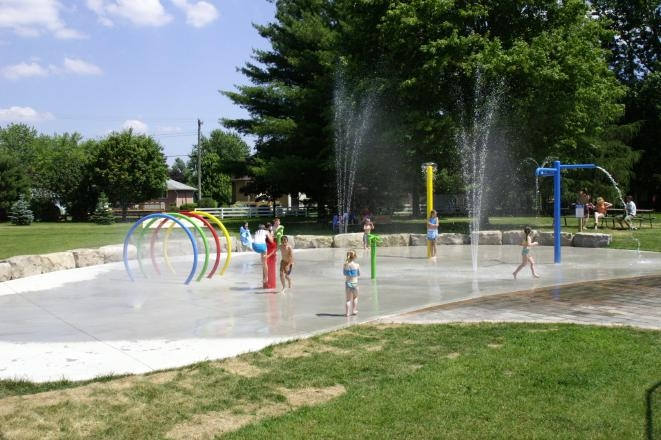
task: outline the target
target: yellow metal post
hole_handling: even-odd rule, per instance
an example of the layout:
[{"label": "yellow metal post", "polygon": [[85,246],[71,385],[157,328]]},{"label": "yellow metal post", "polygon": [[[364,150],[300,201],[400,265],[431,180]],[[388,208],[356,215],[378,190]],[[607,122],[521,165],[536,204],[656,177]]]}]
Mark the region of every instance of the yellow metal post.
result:
[{"label": "yellow metal post", "polygon": [[[431,211],[433,210],[433,174],[436,168],[436,163],[425,163],[424,165],[426,173],[426,184],[427,200],[426,204],[427,208],[426,221],[427,222],[431,215]],[[428,240],[427,247],[427,257],[430,258],[431,256],[431,244]]]}]

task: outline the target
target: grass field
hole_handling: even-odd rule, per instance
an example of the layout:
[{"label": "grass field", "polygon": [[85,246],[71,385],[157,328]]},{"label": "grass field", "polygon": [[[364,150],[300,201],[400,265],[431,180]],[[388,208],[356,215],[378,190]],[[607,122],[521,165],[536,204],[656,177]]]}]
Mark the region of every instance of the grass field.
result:
[{"label": "grass field", "polygon": [[278,345],[233,359],[200,363],[181,369],[81,385],[59,383],[64,389],[34,395],[40,387],[18,387],[6,382],[0,384],[0,438],[188,439],[213,438],[213,434],[229,439],[480,439],[484,438],[521,439],[626,439],[643,438],[645,427],[644,391],[659,378],[661,332],[569,325],[485,324],[477,325],[361,325],[299,341]]},{"label": "grass field", "polygon": [[[61,381],[41,384],[10,380],[0,381],[0,439],[204,439],[424,439],[431,438],[464,439],[624,439],[643,438],[645,431],[645,390],[660,380],[661,332],[622,328],[607,328],[560,324],[480,324],[476,325],[362,325],[272,347],[232,359],[204,362],[174,370],[118,378],[106,377],[84,382]],[[0,223],[0,259],[19,254],[34,254],[121,243],[131,223],[106,226],[72,223],[36,223],[26,228]],[[661,251],[661,236],[656,229],[645,228],[634,232],[605,230],[613,235],[612,247]],[[542,230],[551,230],[551,219],[491,218],[489,229],[518,229],[527,224]],[[287,234],[331,234],[327,226],[310,220],[284,219]],[[388,225],[377,225],[377,233],[422,231],[424,220],[400,220]],[[467,218],[441,219],[442,231],[467,232]],[[226,221],[226,227],[235,234],[242,220]],[[258,222],[251,220],[253,231]]]}]

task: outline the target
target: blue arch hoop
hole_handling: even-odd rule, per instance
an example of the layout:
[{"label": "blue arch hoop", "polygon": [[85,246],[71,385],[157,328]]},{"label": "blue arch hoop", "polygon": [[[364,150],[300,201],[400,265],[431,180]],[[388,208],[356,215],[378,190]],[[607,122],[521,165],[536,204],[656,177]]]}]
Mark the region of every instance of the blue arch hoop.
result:
[{"label": "blue arch hoop", "polygon": [[185,231],[191,242],[193,249],[193,265],[189,274],[184,283],[189,284],[196,272],[198,264],[198,248],[197,243],[192,233],[184,224],[181,220],[172,215],[161,213],[154,213],[146,216],[138,220],[128,231],[124,241],[123,254],[124,266],[131,281],[135,281],[132,270],[130,268],[128,260],[128,251],[129,241],[131,236],[137,227],[145,221],[158,218],[164,218],[173,221]]}]

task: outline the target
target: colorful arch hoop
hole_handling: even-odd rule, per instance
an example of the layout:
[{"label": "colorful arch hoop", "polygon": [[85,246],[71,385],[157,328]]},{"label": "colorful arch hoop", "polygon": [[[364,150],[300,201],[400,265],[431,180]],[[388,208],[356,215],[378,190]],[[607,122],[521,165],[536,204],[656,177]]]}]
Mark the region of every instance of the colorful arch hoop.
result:
[{"label": "colorful arch hoop", "polygon": [[[198,281],[202,278],[208,266],[209,249],[209,245],[205,235],[200,227],[190,218],[180,213],[166,213],[170,216],[187,222],[191,224],[202,239],[204,245],[205,255],[204,263],[197,280]],[[146,232],[157,219],[155,218],[147,222],[147,227],[142,229],[138,237],[137,246],[137,258],[141,272],[146,278],[147,276],[142,261],[141,251],[142,247],[141,245]],[[155,235],[157,235],[161,227],[170,220],[166,218],[163,219],[154,232],[152,236],[152,244],[155,240]],[[156,272],[160,274],[156,261],[152,245],[151,250],[151,258]],[[164,252],[167,258],[167,238],[164,242]],[[175,222],[170,222],[170,229],[175,226]],[[170,268],[172,269],[172,267],[167,259]],[[184,227],[187,229],[184,223]]]},{"label": "colorful arch hoop", "polygon": [[197,211],[197,210],[192,212],[194,213],[207,218],[216,225],[222,230],[226,240],[227,257],[223,266],[220,272],[221,277],[229,266],[231,259],[232,252],[231,247],[231,239],[230,235],[228,231],[222,222],[215,216],[209,213],[202,211]]},{"label": "colorful arch hoop", "polygon": [[[128,257],[128,248],[130,238],[139,225],[146,221],[150,221],[152,224],[158,218],[170,220],[180,226],[184,230],[192,244],[193,250],[193,264],[191,270],[184,283],[188,285],[197,271],[198,261],[198,248],[196,240],[192,233],[181,220],[174,216],[163,213],[154,213],[146,216],[136,221],[132,227],[128,231],[124,241],[123,254],[124,266],[131,281],[135,281],[135,278],[129,264]],[[140,265],[140,258],[138,258],[139,263]]]},{"label": "colorful arch hoop", "polygon": [[193,267],[185,281],[186,285],[194,278],[198,264],[198,246],[197,241],[188,225],[192,225],[203,241],[205,254],[204,262],[196,281],[200,281],[204,277],[209,261],[209,243],[202,229],[193,219],[200,221],[212,234],[216,248],[216,261],[206,277],[211,278],[217,272],[221,257],[221,247],[219,237],[211,223],[217,225],[223,232],[227,245],[227,257],[219,274],[224,274],[231,261],[231,236],[221,221],[213,215],[203,211],[193,211],[177,213],[156,213],[148,215],[138,220],[127,233],[124,243],[124,250],[123,254],[124,264],[130,279],[136,281],[128,263],[128,247],[131,236],[140,224],[148,222],[145,228],[140,231],[137,240],[137,252],[136,256],[142,275],[148,277],[143,266],[141,253],[142,243],[145,238],[146,230],[159,219],[162,219],[153,232],[150,241],[150,256],[155,272],[161,274],[155,255],[155,247],[159,232],[165,225],[169,223],[163,242],[163,252],[166,263],[171,272],[175,272],[170,262],[168,251],[168,243],[169,237],[175,225],[177,225],[184,230],[192,244],[194,256]]}]

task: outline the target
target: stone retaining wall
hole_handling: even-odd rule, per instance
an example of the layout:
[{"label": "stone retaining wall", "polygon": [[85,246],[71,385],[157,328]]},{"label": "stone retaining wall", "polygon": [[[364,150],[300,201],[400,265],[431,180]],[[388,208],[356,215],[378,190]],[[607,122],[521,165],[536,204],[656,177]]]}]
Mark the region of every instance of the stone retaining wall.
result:
[{"label": "stone retaining wall", "polygon": [[[0,261],[0,282],[49,272],[123,261],[123,245],[110,245],[94,249],[79,249],[42,255],[32,255],[16,256]],[[329,236],[297,235],[289,236],[291,245],[295,248],[361,248],[363,233],[348,233]],[[592,247],[607,247],[611,242],[612,236],[608,234],[594,233],[562,233],[561,246]],[[523,231],[479,231],[477,238],[479,245],[517,245],[523,241]],[[426,234],[388,234],[379,236],[381,240],[379,246],[384,247],[411,246],[427,246]],[[471,243],[471,238],[468,234],[448,233],[440,233],[437,239],[438,245],[464,245]],[[534,238],[540,245],[553,246],[553,232],[533,232]],[[240,242],[233,237],[229,243],[233,252],[241,252]],[[136,255],[136,247],[130,246],[128,252],[129,258],[133,259]],[[223,239],[222,248],[225,252],[227,247]]]}]

